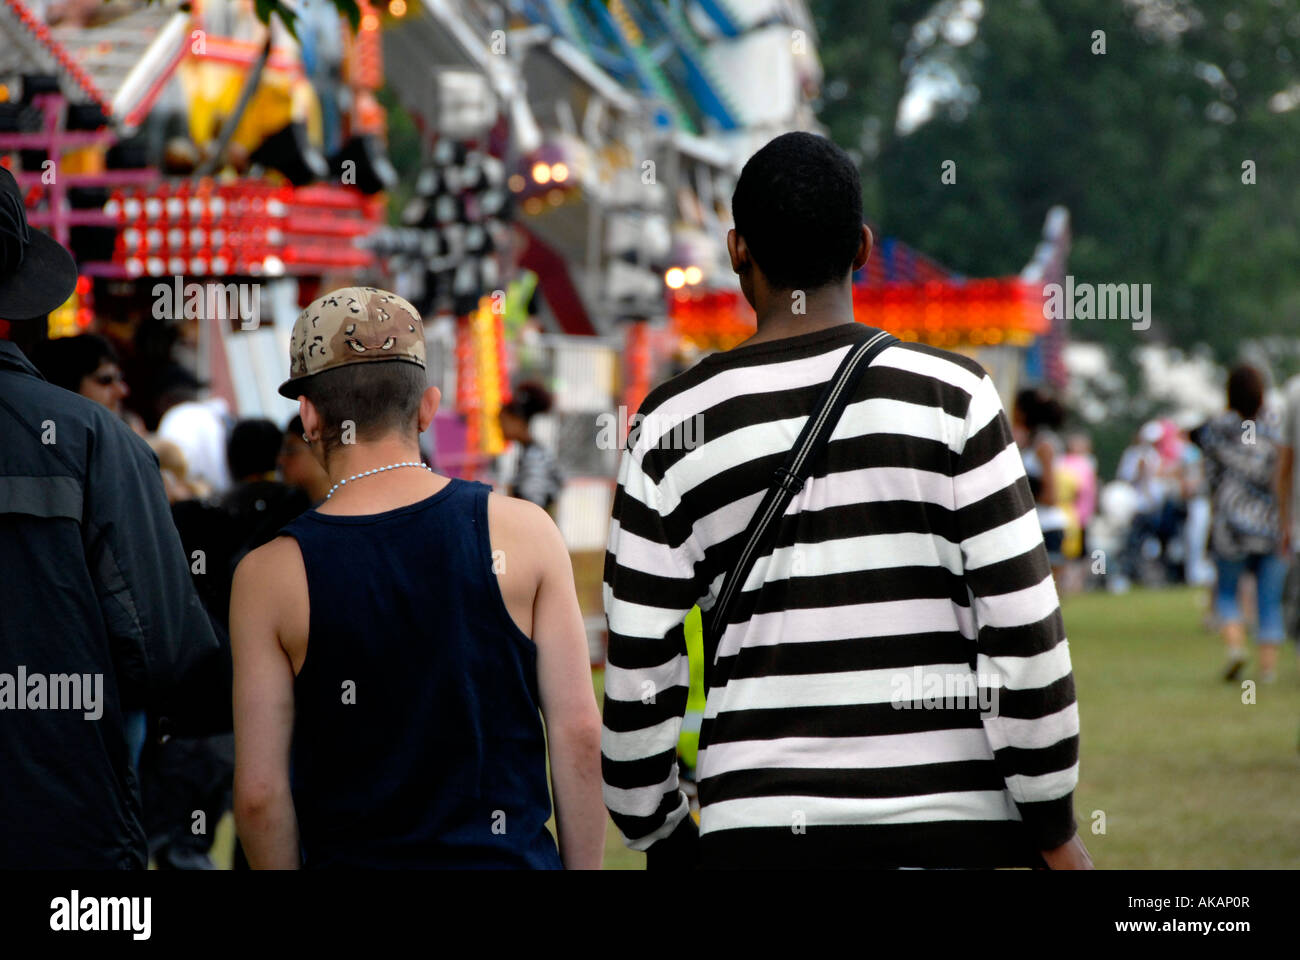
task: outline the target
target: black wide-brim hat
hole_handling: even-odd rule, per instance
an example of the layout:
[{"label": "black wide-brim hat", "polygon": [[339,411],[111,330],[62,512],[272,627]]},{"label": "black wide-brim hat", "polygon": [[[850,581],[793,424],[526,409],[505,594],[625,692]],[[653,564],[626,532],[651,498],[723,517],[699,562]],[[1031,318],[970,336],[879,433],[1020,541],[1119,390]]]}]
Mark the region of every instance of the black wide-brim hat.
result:
[{"label": "black wide-brim hat", "polygon": [[13,175],[5,167],[0,167],[0,319],[23,320],[44,316],[63,304],[74,292],[78,275],[73,257],[65,248],[43,232],[29,228],[21,191]]}]

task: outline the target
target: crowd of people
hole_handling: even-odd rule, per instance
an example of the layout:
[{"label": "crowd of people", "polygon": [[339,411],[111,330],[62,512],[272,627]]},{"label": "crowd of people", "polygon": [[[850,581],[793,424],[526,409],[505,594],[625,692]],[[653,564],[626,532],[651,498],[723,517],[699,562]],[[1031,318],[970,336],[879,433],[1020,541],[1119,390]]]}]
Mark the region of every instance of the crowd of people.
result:
[{"label": "crowd of people", "polygon": [[[157,431],[148,431],[142,418],[123,404],[130,391],[116,348],[103,335],[88,333],[40,342],[32,361],[49,383],[92,400],[131,427],[157,455],[161,479],[185,556],[190,557],[193,584],[221,644],[229,646],[231,586],[236,568],[249,552],[271,541],[285,526],[328,497],[331,479],[308,445],[301,416],[295,415],[283,429],[265,417],[232,420],[220,399],[200,397],[197,379],[176,380],[165,396]],[[161,869],[213,869],[211,830],[193,831],[192,812],[202,811],[207,823],[215,824],[230,810],[234,760],[233,733],[173,737],[143,710],[128,716],[130,748],[140,780],[150,859]],[[564,480],[552,452],[534,439],[530,427],[533,418],[551,409],[553,398],[541,383],[526,381],[518,385],[500,415],[503,434],[512,447],[502,466],[501,486],[512,495],[551,510]],[[235,849],[235,865],[247,865],[240,848]]]},{"label": "crowd of people", "polygon": [[[852,278],[873,250],[854,162],[829,140],[798,132],[773,139],[745,164],[732,198],[731,263],[758,330],[737,348],[708,356],[652,391],[638,412],[665,432],[634,431],[621,455],[603,574],[608,640],[603,717],[593,695],[587,639],[568,552],[550,515],[562,477],[531,427],[552,401],[541,385],[521,384],[500,423],[521,454],[503,493],[437,473],[423,444],[442,398],[426,377],[422,318],[402,297],[371,287],[346,287],[317,298],[296,318],[282,394],[300,407],[293,422],[236,421],[183,370],[162,378],[155,427],[130,412],[121,362],[110,343],[92,334],[39,345],[30,356],[0,339],[0,759],[23,788],[0,791],[0,867],[209,868],[213,828],[229,804],[250,867],[598,867],[609,817],[651,868],[810,866],[1090,868],[1074,816],[1080,724],[1059,590],[1090,576],[1118,589],[1157,570],[1213,587],[1230,680],[1244,672],[1249,621],[1257,622],[1259,680],[1273,679],[1286,629],[1282,584],[1300,534],[1294,451],[1300,443],[1300,379],[1287,385],[1281,410],[1268,411],[1264,376],[1245,364],[1229,372],[1225,411],[1204,423],[1156,421],[1141,428],[1113,483],[1101,486],[1087,434],[1067,431],[1063,407],[1043,389],[1021,390],[1007,415],[991,376],[972,358],[892,337],[853,316]],[[43,323],[77,282],[71,255],[27,224],[18,185],[0,168],[0,328]],[[697,821],[674,761],[691,677],[684,625],[701,610],[706,713],[700,728]],[[933,699],[919,688],[899,699],[897,681],[946,676],[982,695]],[[695,457],[672,442],[675,425],[699,420],[706,451]],[[1253,616],[1239,600],[1247,575],[1254,583]]]},{"label": "crowd of people", "polygon": [[1259,649],[1258,678],[1267,683],[1275,681],[1279,649],[1287,637],[1296,639],[1300,629],[1295,595],[1300,572],[1295,554],[1298,489],[1292,467],[1300,413],[1300,376],[1283,385],[1280,404],[1268,407],[1266,375],[1244,362],[1228,372],[1224,411],[1210,418],[1189,414],[1146,421],[1121,456],[1114,479],[1102,486],[1086,432],[1072,433],[1064,443],[1059,436],[1066,417],[1062,405],[1041,387],[1021,390],[1014,407],[1018,443],[1058,585],[1065,590],[1095,588],[1123,594],[1136,582],[1146,585],[1187,584],[1210,590],[1209,620],[1222,632],[1227,652],[1225,679],[1237,680],[1247,662],[1247,620],[1254,622]]},{"label": "crowd of people", "polygon": [[[736,187],[728,249],[758,332],[731,351],[710,355],[649,393],[639,413],[667,431],[631,433],[620,461],[603,576],[608,639],[603,719],[593,696],[587,640],[567,550],[551,516],[563,477],[532,426],[553,400],[540,383],[520,383],[500,419],[517,453],[496,494],[486,485],[438,475],[424,443],[442,396],[427,380],[420,314],[397,294],[348,286],[313,300],[295,321],[282,395],[300,404],[293,421],[236,420],[183,368],[163,378],[154,430],[124,403],[130,394],[115,347],[93,333],[38,344],[31,355],[0,339],[0,765],[23,772],[24,790],[0,792],[1,829],[0,866],[209,869],[215,824],[233,808],[241,864],[257,867],[598,867],[607,813],[651,869],[707,866],[1092,867],[1072,813],[1078,773],[1078,709],[1058,590],[1160,579],[1211,585],[1230,681],[1246,670],[1248,623],[1256,623],[1259,681],[1272,682],[1287,629],[1283,586],[1300,536],[1300,377],[1286,386],[1280,410],[1267,410],[1265,376],[1246,364],[1230,370],[1224,412],[1204,422],[1157,420],[1143,426],[1104,487],[1086,433],[1068,431],[1062,404],[1039,387],[1020,390],[1007,416],[990,375],[973,359],[889,336],[853,318],[851,276],[872,253],[856,171],[845,153],[819,136],[785,134],[750,158]],[[16,185],[1,172],[0,316],[43,318],[76,283],[68,252],[27,226]],[[702,610],[704,711],[693,809],[674,760],[691,678],[685,628]],[[955,668],[974,694],[1000,690],[1008,710],[989,710],[980,695],[932,705],[919,687],[899,701],[897,680]],[[675,424],[700,421],[707,455],[688,456],[671,441]],[[48,701],[57,686],[87,717]],[[806,293],[806,311],[790,311],[790,290]]]}]

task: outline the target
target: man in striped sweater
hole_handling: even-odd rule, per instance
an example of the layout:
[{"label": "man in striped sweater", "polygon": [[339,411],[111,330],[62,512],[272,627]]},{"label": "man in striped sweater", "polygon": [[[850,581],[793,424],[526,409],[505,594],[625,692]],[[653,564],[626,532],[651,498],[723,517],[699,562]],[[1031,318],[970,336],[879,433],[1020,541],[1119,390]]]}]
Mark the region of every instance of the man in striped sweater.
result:
[{"label": "man in striped sweater", "polygon": [[1058,601],[1022,462],[993,383],[976,361],[926,346],[900,342],[885,349],[862,377],[829,442],[780,521],[774,545],[758,559],[704,657],[707,700],[697,767],[701,813],[698,830],[677,781],[675,754],[689,682],[683,622],[696,603],[708,615],[743,545],[750,520],[822,391],[850,347],[877,332],[853,317],[850,275],[868,259],[873,236],[863,222],[859,178],[849,157],[823,138],[797,132],[774,139],[747,162],[734,193],[729,255],[757,319],[757,334],[727,353],[714,354],[649,394],[622,457],[605,568],[609,642],[603,739],[604,801],[631,848],[646,851],[650,868],[822,866],[904,867],[1091,866],[1071,813],[1078,757],[1078,719],[1069,653]]}]

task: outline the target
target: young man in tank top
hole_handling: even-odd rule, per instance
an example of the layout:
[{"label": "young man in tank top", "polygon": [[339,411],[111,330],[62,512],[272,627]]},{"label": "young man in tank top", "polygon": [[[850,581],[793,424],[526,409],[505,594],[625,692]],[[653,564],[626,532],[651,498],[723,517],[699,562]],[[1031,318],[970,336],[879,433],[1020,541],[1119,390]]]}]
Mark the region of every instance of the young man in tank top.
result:
[{"label": "young man in tank top", "polygon": [[[598,868],[606,832],[599,761],[600,719],[591,683],[588,649],[565,544],[547,513],[532,504],[490,493],[485,486],[439,476],[420,462],[418,435],[429,427],[441,397],[437,387],[425,387],[423,330],[418,314],[406,300],[375,288],[345,288],[316,300],[297,317],[290,346],[291,376],[279,392],[299,400],[305,438],[331,478],[330,496],[243,560],[235,574],[231,604],[236,752],[234,809],[238,831],[252,867],[433,868]],[[544,763],[548,750],[559,843],[545,827],[552,810]]]}]

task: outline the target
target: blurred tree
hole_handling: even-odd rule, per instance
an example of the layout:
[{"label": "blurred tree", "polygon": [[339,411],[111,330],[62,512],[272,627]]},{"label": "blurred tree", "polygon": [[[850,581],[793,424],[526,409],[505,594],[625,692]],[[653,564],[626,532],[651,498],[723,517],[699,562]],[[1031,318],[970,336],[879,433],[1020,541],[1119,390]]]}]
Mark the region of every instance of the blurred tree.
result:
[{"label": "blurred tree", "polygon": [[[1243,339],[1300,329],[1300,96],[1300,0],[998,0],[928,0],[812,0],[826,73],[821,117],[833,138],[854,152],[862,167],[867,213],[890,232],[962,272],[978,276],[1015,274],[1029,257],[1049,206],[1063,202],[1071,211],[1075,238],[1070,270],[1080,282],[1152,284],[1153,326],[1143,334],[1122,320],[1075,320],[1076,335],[1109,343],[1122,357],[1141,343],[1208,344],[1224,361],[1235,356]],[[941,183],[941,163],[956,161],[956,183]]]}]

